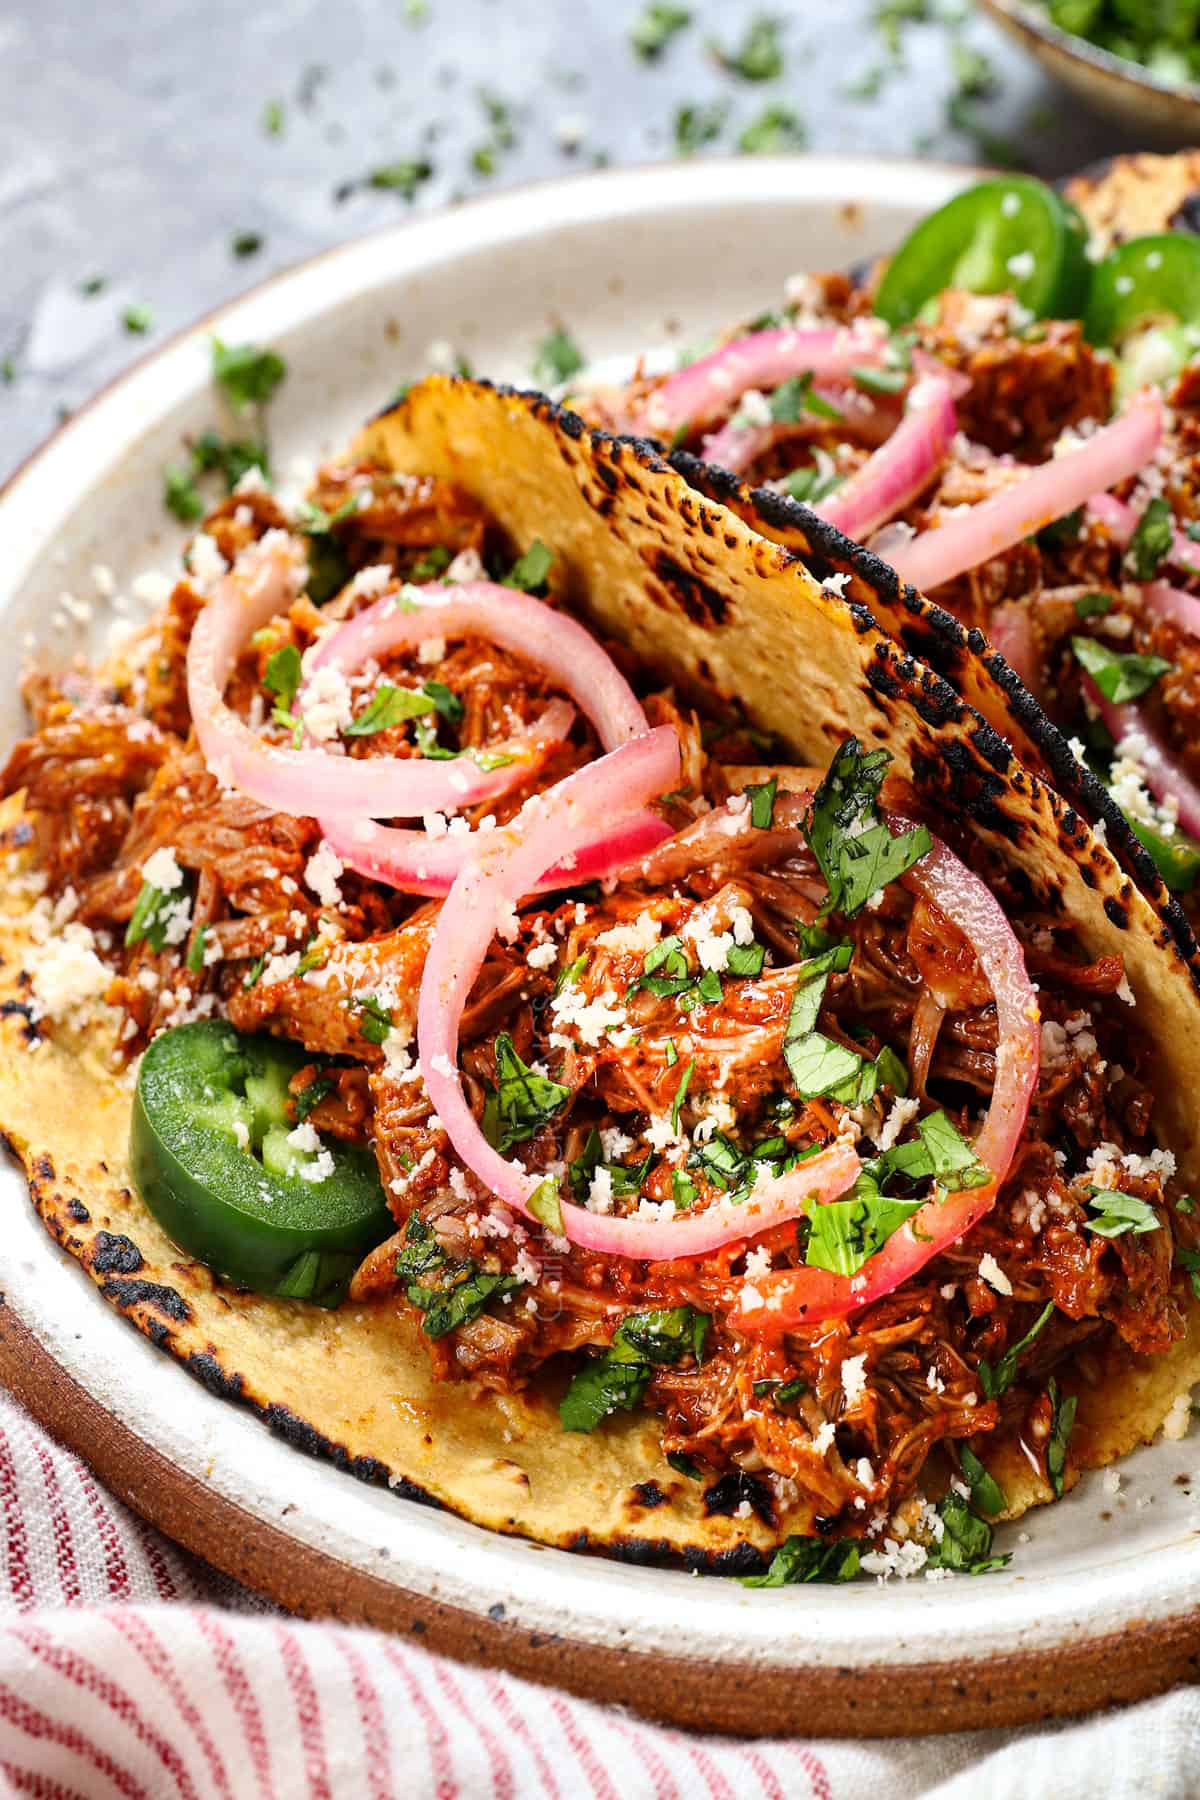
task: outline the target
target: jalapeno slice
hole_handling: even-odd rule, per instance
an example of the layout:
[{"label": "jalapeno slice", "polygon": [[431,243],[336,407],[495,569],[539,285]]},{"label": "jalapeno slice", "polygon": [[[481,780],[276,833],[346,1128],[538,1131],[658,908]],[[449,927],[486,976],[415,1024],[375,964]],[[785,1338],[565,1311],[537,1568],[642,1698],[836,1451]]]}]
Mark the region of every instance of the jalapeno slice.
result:
[{"label": "jalapeno slice", "polygon": [[1160,233],[1132,239],[1110,251],[1093,270],[1091,293],[1085,318],[1085,334],[1094,345],[1120,349],[1124,389],[1146,380],[1165,381],[1179,372],[1200,347],[1200,240],[1180,234]]},{"label": "jalapeno slice", "polygon": [[202,1021],[169,1029],[154,1040],[143,1056],[134,1101],[129,1154],[133,1179],[145,1204],[176,1243],[220,1274],[258,1292],[301,1298],[323,1305],[337,1304],[361,1258],[395,1229],[370,1150],[330,1139],[324,1146],[333,1162],[288,1142],[294,1127],[286,1111],[289,1080],[308,1059],[301,1051],[271,1038],[243,1036],[220,1021]]},{"label": "jalapeno slice", "polygon": [[875,301],[875,311],[894,329],[917,319],[943,290],[954,288],[980,294],[1010,292],[1037,317],[1081,317],[1087,299],[1090,269],[1086,256],[1086,227],[1077,211],[1045,185],[1029,177],[1015,175],[986,180],[970,187],[924,219],[901,245],[886,270]]}]

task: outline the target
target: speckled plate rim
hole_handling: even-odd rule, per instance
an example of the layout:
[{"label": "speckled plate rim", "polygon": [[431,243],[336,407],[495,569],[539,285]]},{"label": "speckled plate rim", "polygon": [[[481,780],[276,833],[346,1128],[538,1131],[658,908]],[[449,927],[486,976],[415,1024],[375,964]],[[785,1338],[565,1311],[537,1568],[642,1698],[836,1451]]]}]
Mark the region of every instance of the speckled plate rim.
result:
[{"label": "speckled plate rim", "polygon": [[[1030,1525],[1030,1541],[1010,1570],[986,1579],[750,1592],[735,1583],[581,1557],[498,1536],[352,1480],[270,1436],[252,1416],[210,1395],[124,1323],[42,1230],[15,1171],[0,1171],[8,1212],[0,1249],[0,1378],[135,1508],[189,1547],[297,1611],[330,1613],[409,1631],[451,1654],[500,1663],[682,1723],[732,1730],[909,1734],[1073,1712],[1154,1691],[1193,1672],[1200,1643],[1200,1541],[1192,1514],[1172,1496],[1190,1468],[1190,1446],[1158,1444],[1127,1462],[1128,1515],[1112,1530],[1113,1501],[1094,1477]],[[161,424],[205,403],[208,335],[278,341],[309,326],[335,324],[366,291],[478,256],[519,254],[539,273],[596,228],[627,244],[640,227],[694,222],[752,245],[756,218],[818,221],[867,206],[896,233],[970,177],[970,171],[865,159],[791,158],[669,165],[537,184],[356,241],[277,277],[165,344],[98,396],[19,469],[0,495],[0,616],[15,625],[37,599],[41,571],[85,504],[108,492],[122,506],[122,468]],[[703,297],[711,319],[732,314],[717,274]],[[160,542],[157,489],[144,494],[148,542]]]}]

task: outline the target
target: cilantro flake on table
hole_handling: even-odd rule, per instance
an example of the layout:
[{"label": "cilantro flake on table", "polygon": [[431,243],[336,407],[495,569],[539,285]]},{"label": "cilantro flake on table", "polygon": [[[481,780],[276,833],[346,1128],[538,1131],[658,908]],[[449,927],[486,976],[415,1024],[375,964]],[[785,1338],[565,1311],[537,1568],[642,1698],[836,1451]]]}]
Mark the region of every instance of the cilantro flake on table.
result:
[{"label": "cilantro flake on table", "polygon": [[758,14],[750,20],[738,46],[730,51],[711,38],[706,47],[726,72],[751,82],[763,82],[776,79],[784,73],[784,56],[779,39],[784,20],[771,14]]},{"label": "cilantro flake on table", "polygon": [[727,101],[710,101],[712,102],[686,104],[677,109],[674,121],[674,138],[676,151],[682,156],[690,156],[706,145],[720,137],[728,116],[729,106]]},{"label": "cilantro flake on table", "polygon": [[652,0],[636,17],[629,29],[629,41],[636,55],[648,62],[657,60],[673,39],[690,24],[692,16],[690,8],[669,3],[665,0]]}]

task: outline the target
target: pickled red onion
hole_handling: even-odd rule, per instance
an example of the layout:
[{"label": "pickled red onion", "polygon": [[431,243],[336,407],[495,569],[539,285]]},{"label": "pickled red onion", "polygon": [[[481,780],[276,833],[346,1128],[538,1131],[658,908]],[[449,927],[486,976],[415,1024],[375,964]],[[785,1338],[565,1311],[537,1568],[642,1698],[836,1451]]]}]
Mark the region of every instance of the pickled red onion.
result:
[{"label": "pickled red onion", "polygon": [[[408,893],[436,897],[446,896],[464,865],[489,835],[476,832],[435,837],[426,831],[392,828],[365,818],[349,821],[322,820],[322,835],[343,864],[363,875]],[[566,859],[561,857],[529,891],[538,893],[609,877],[644,856],[673,835],[670,826],[655,812],[644,808],[613,824],[601,826]]]},{"label": "pickled red onion", "polygon": [[1141,590],[1144,608],[1159,618],[1173,623],[1190,636],[1200,639],[1200,598],[1184,590],[1175,587],[1164,581],[1152,581]]},{"label": "pickled red onion", "polygon": [[[499,1154],[485,1139],[466,1100],[457,1063],[459,1029],[464,1006],[501,917],[539,882],[553,863],[593,838],[598,820],[617,817],[676,785],[680,767],[679,743],[671,727],[660,727],[620,747],[526,804],[514,824],[494,832],[458,876],[439,914],[426,961],[418,1008],[418,1044],[422,1074],[431,1103],[460,1159],[497,1198],[527,1217],[542,1179]],[[693,1216],[653,1219],[596,1214],[559,1198],[563,1227],[570,1241],[604,1253],[654,1261],[697,1256],[801,1215],[806,1197],[828,1200],[847,1189],[857,1177],[860,1162],[849,1145],[835,1145],[739,1205],[718,1204]]]},{"label": "pickled red onion", "polygon": [[[879,1299],[918,1273],[930,1259],[960,1239],[992,1206],[1020,1140],[1040,1069],[1039,1008],[1020,945],[998,901],[985,884],[936,836],[930,851],[904,877],[949,919],[971,943],[995,999],[999,1031],[995,1085],[987,1118],[973,1146],[976,1158],[990,1170],[992,1179],[984,1185],[929,1200],[897,1230],[856,1275],[847,1277],[808,1267],[755,1277],[748,1306],[744,1290],[731,1290],[733,1328],[752,1335],[771,1334],[828,1318],[843,1316]],[[913,829],[910,821],[893,816],[889,822],[902,831]]]},{"label": "pickled red onion", "polygon": [[1162,434],[1162,399],[1155,389],[1140,390],[1120,417],[1085,440],[1081,447],[1039,466],[992,497],[954,516],[948,523],[923,532],[895,551],[890,560],[900,578],[924,592],[932,591],[957,576],[985,562],[1093,499],[1098,493],[1137,473],[1152,457]]},{"label": "pickled red onion", "polygon": [[921,376],[908,394],[904,417],[890,437],[842,487],[812,509],[849,537],[861,541],[916,499],[943,462],[957,427],[951,383],[941,376]]},{"label": "pickled red onion", "polygon": [[[1128,755],[1138,763],[1144,784],[1159,802],[1174,801],[1178,808],[1178,823],[1192,838],[1200,838],[1200,790],[1184,770],[1135,702],[1114,703],[1104,696],[1090,676],[1084,675],[1083,689],[1099,711],[1116,744],[1118,753]],[[1142,741],[1124,750],[1125,741],[1135,734]]]},{"label": "pickled red onion", "polygon": [[726,343],[672,375],[648,396],[629,422],[629,429],[671,442],[681,431],[699,429],[729,414],[738,398],[751,388],[773,389],[796,374],[811,373],[815,378],[849,376],[856,367],[880,364],[887,349],[887,333],[875,322],[864,321],[848,327],[802,330],[787,326],[756,333]]},{"label": "pickled red onion", "polygon": [[1028,601],[1007,601],[994,608],[988,622],[988,635],[992,648],[1000,654],[1030,690],[1036,694],[1041,694],[1042,684],[1030,605]]}]

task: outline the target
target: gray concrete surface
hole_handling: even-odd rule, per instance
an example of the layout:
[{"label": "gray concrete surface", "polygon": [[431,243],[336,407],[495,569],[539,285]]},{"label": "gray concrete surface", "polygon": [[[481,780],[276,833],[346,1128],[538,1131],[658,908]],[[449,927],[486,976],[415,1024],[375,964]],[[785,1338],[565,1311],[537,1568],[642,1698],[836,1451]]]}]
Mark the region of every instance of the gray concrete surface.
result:
[{"label": "gray concrete surface", "polygon": [[[1120,145],[1113,128],[1083,115],[982,20],[902,25],[902,66],[896,67],[875,20],[880,0],[800,0],[763,7],[783,19],[784,74],[757,84],[724,73],[704,47],[710,37],[734,45],[759,7],[691,0],[692,22],[653,64],[637,59],[627,37],[642,0],[262,0],[132,0],[12,0],[0,19],[0,474],[5,473],[68,412],[154,341],[275,270],[420,207],[600,161],[639,162],[675,154],[673,118],[680,105],[728,102],[728,120],[711,150],[730,151],[742,129],[772,103],[792,109],[812,149],[978,160],[979,142],[947,122],[947,101],[955,87],[955,43],[982,50],[996,69],[996,92],[972,104],[974,116],[1042,173],[1056,175]],[[414,200],[359,184],[378,166],[415,158],[433,165]],[[478,94],[483,86],[509,110],[513,143],[505,148]],[[880,65],[891,70],[874,98],[848,98],[845,90]],[[154,323],[140,336],[121,323],[126,307],[149,307]],[[239,259],[230,246],[241,232],[261,235],[262,248]],[[474,152],[491,144],[494,174],[473,167]],[[927,12],[949,12],[955,0],[925,0]],[[266,126],[270,107],[279,107],[279,130]]]}]

